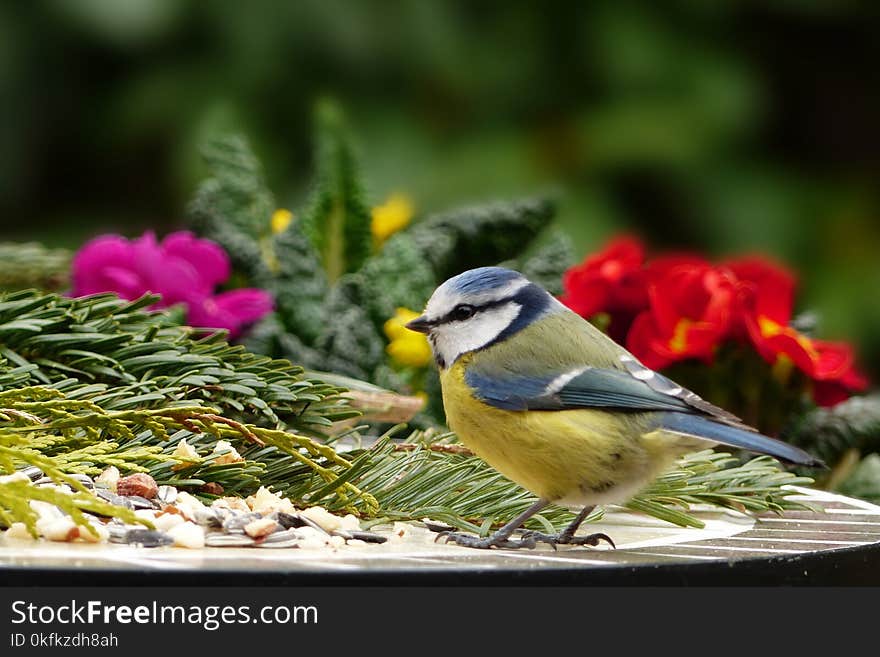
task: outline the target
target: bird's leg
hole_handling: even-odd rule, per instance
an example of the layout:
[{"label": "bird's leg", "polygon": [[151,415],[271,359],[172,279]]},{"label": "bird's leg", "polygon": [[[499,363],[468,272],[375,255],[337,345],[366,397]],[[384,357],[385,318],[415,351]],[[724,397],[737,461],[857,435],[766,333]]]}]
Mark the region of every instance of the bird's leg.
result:
[{"label": "bird's leg", "polygon": [[585,507],[563,531],[556,535],[546,534],[534,531],[528,531],[523,534],[523,541],[529,540],[543,542],[547,543],[554,547],[561,544],[582,545],[596,546],[603,540],[610,544],[612,548],[616,547],[612,539],[603,533],[597,533],[586,536],[575,537],[576,531],[586,518],[594,509],[595,505]]},{"label": "bird's leg", "polygon": [[444,536],[447,543],[451,541],[461,546],[484,549],[494,547],[515,549],[522,548],[534,548],[536,544],[535,539],[525,537],[518,541],[510,540],[510,536],[527,520],[547,506],[550,502],[544,499],[540,499],[524,512],[503,526],[493,534],[485,538],[480,538],[473,535],[449,531],[440,533],[436,540]]}]

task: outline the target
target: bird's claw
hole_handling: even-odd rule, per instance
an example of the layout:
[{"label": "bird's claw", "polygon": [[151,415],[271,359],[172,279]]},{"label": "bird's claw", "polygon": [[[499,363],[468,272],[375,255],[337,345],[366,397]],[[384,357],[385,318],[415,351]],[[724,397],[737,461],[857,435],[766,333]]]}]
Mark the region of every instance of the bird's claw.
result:
[{"label": "bird's claw", "polygon": [[523,540],[530,540],[534,542],[542,542],[551,545],[555,550],[557,545],[599,546],[600,541],[605,541],[614,549],[616,549],[616,545],[610,537],[603,533],[596,533],[585,536],[572,536],[562,533],[553,535],[530,530],[523,533]]},{"label": "bird's claw", "polygon": [[442,538],[445,538],[445,543],[452,542],[460,546],[481,549],[489,549],[494,547],[508,549],[519,549],[523,548],[532,549],[537,545],[536,541],[526,536],[521,540],[513,540],[506,538],[491,536],[485,538],[481,538],[473,535],[450,531],[445,531],[439,533],[435,539],[435,543]]},{"label": "bird's claw", "polygon": [[570,536],[563,534],[551,535],[533,531],[524,532],[520,540],[514,540],[504,537],[491,536],[483,538],[469,534],[451,531],[438,532],[435,543],[443,537],[445,543],[452,542],[460,546],[481,549],[499,548],[508,549],[534,549],[539,542],[549,544],[555,551],[557,545],[567,545],[598,546],[601,540],[606,542],[613,548],[617,549],[612,539],[604,533],[597,533],[585,536]]}]

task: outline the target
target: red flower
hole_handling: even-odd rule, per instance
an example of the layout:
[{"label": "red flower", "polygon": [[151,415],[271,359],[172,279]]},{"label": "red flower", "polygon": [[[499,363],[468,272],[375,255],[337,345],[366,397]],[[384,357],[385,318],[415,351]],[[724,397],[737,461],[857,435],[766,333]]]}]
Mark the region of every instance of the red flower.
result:
[{"label": "red flower", "polygon": [[737,331],[744,338],[747,332],[744,321],[747,316],[764,316],[781,325],[787,325],[792,319],[796,281],[794,274],[778,264],[755,255],[743,258],[729,261],[723,264],[737,277],[738,322]]},{"label": "red flower", "polygon": [[648,291],[650,307],[637,316],[627,336],[627,348],[650,368],[659,369],[686,358],[698,358],[711,361],[716,347],[727,335],[730,329],[736,291],[735,280],[728,270],[713,267],[707,262],[691,256],[683,256],[675,258],[666,258],[651,270]]},{"label": "red flower", "polygon": [[738,319],[748,338],[762,357],[772,365],[780,367],[794,365],[814,381],[814,398],[820,405],[833,405],[849,396],[849,392],[866,389],[868,380],[854,368],[854,352],[849,344],[812,339],[790,326],[794,297],[795,277],[781,266],[759,258],[752,257],[728,263],[727,267],[738,276]]},{"label": "red flower", "polygon": [[813,398],[819,406],[833,406],[849,398],[853,393],[867,389],[870,380],[853,367],[836,381],[815,381],[813,388]]},{"label": "red flower", "polygon": [[644,249],[640,241],[625,235],[610,242],[603,251],[587,257],[582,263],[567,270],[563,277],[564,293],[560,299],[564,304],[583,317],[588,318],[600,312],[619,313],[635,313],[647,306],[647,297],[643,271]]}]

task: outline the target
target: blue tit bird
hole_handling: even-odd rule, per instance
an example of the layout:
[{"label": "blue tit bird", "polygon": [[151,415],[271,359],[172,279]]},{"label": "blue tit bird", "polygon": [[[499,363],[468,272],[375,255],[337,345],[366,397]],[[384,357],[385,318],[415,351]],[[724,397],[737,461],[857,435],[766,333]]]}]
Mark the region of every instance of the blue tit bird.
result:
[{"label": "blue tit bird", "polygon": [[[534,547],[537,543],[595,545],[601,540],[614,544],[607,535],[574,536],[579,526],[597,504],[624,503],[686,453],[719,444],[771,455],[789,463],[813,466],[823,464],[796,446],[762,435],[733,415],[643,365],[623,348],[519,272],[497,267],[485,267],[467,271],[447,280],[433,292],[422,315],[406,325],[409,329],[426,334],[440,372],[443,403],[449,426],[476,455],[539,498],[535,504],[486,539],[462,533],[447,533],[447,540],[467,547]],[[519,541],[510,538],[523,523],[551,503],[583,508],[572,523],[559,535],[525,532]]]}]

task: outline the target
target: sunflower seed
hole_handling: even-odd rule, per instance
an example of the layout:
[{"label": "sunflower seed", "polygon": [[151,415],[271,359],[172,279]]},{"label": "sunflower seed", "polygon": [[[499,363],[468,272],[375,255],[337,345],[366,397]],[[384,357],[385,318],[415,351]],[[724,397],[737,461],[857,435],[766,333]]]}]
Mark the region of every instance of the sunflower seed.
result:
[{"label": "sunflower seed", "polygon": [[163,485],[158,487],[157,497],[162,503],[171,504],[177,499],[178,492],[176,487],[168,485]]},{"label": "sunflower seed", "polygon": [[222,524],[223,530],[227,533],[244,533],[244,527],[251,522],[261,518],[262,514],[250,512],[252,513],[243,513],[235,514],[223,521]]},{"label": "sunflower seed", "polygon": [[[388,538],[374,533],[362,531],[352,531],[348,533],[351,539],[360,540],[369,543],[381,544],[387,542]],[[337,534],[341,535],[341,531]]]},{"label": "sunflower seed", "polygon": [[[127,498],[116,494],[106,489],[97,488],[95,491],[96,496],[105,501],[111,504],[132,510],[135,508],[132,502]],[[151,506],[147,508],[152,508],[152,504]]]},{"label": "sunflower seed", "polygon": [[194,519],[197,524],[204,527],[222,527],[223,519],[216,509],[207,507],[203,509],[195,509],[194,514]]},{"label": "sunflower seed", "polygon": [[267,536],[263,540],[258,543],[257,547],[273,548],[292,547],[296,547],[304,540],[311,538],[314,536],[304,532],[300,529],[286,529],[288,530],[278,531]]},{"label": "sunflower seed", "polygon": [[205,545],[211,547],[250,547],[255,544],[255,540],[243,534],[232,534],[208,533],[205,539]]},{"label": "sunflower seed", "polygon": [[30,478],[32,482],[42,478],[44,475],[43,471],[39,468],[35,466],[28,466],[18,471]]},{"label": "sunflower seed", "polygon": [[87,475],[78,473],[73,473],[68,475],[69,478],[79,481],[82,484],[87,488],[91,489],[94,488],[94,482],[92,478]]},{"label": "sunflower seed", "polygon": [[277,522],[285,529],[299,528],[307,525],[306,521],[301,516],[282,512],[277,512],[276,517]]},{"label": "sunflower seed", "polygon": [[173,544],[174,540],[168,534],[154,530],[142,529],[129,529],[120,535],[113,529],[110,529],[110,538],[111,542],[131,544],[149,548],[165,546]]},{"label": "sunflower seed", "polygon": [[133,509],[158,509],[159,505],[154,503],[153,501],[137,495],[131,495],[123,497],[132,505]]},{"label": "sunflower seed", "polygon": [[255,545],[256,548],[271,549],[294,548],[299,548],[302,539],[293,537],[280,541],[267,542],[266,540],[260,542]]},{"label": "sunflower seed", "polygon": [[290,514],[283,512],[277,512],[277,521],[283,528],[294,528],[309,527],[327,535],[328,533],[323,527],[309,518],[300,514]]}]

